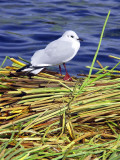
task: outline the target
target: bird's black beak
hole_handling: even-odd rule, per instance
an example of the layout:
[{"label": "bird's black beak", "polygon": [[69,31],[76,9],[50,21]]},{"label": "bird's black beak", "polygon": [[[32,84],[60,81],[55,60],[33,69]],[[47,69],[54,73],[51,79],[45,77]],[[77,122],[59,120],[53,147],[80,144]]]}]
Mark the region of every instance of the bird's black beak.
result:
[{"label": "bird's black beak", "polygon": [[83,39],[79,38],[76,40],[83,41]]}]

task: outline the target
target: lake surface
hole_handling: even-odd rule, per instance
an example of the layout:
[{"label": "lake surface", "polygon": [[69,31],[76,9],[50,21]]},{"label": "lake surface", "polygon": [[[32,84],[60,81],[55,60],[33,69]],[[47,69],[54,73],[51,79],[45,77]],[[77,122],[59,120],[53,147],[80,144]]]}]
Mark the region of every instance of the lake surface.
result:
[{"label": "lake surface", "polygon": [[[81,44],[81,48],[75,58],[68,62],[67,65],[68,70],[71,75],[77,75],[77,73],[88,73],[89,69],[84,66],[90,66],[98,45],[100,36],[104,22],[106,18],[108,11],[111,10],[111,12],[106,28],[99,53],[97,59],[101,62],[103,66],[110,66],[110,68],[117,64],[118,60],[112,59],[107,56],[110,55],[120,57],[120,0],[96,0],[98,1],[90,0],[73,0],[75,1],[67,0],[47,0],[43,1],[37,0],[0,0],[0,65],[6,56],[9,56],[18,59],[17,57],[19,56],[29,61],[31,57],[36,50],[42,49],[50,42],[58,38],[67,30],[73,30],[84,40]],[[10,65],[9,59],[4,65]],[[53,69],[58,71],[58,67],[56,67],[51,69]],[[96,62],[95,66],[98,66]],[[64,68],[63,71],[64,74]]]}]

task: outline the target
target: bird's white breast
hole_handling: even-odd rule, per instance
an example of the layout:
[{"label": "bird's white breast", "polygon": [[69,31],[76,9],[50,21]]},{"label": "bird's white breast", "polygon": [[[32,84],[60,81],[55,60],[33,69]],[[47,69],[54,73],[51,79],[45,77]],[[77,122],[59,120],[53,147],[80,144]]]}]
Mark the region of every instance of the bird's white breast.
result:
[{"label": "bird's white breast", "polygon": [[74,48],[75,52],[76,53],[77,53],[80,47],[80,45],[79,41],[74,41],[76,42],[72,43],[72,48]]}]

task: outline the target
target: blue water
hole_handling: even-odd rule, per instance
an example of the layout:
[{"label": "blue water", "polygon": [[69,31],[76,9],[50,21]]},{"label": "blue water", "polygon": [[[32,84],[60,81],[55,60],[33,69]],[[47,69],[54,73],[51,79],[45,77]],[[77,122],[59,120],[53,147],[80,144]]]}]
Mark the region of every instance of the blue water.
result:
[{"label": "blue water", "polygon": [[[35,51],[43,48],[50,42],[58,38],[67,30],[73,30],[84,40],[81,44],[81,47],[78,53],[74,59],[67,63],[67,67],[70,74],[75,75],[78,73],[88,73],[89,69],[84,66],[90,66],[98,45],[100,36],[104,22],[106,18],[108,11],[111,10],[111,12],[106,28],[99,53],[97,58],[102,64],[104,66],[109,65],[107,66],[113,67],[118,61],[114,59],[108,57],[108,55],[111,55],[120,57],[120,0],[96,0],[98,1],[90,0],[73,0],[75,1],[67,0],[44,0],[46,1],[38,0],[4,0],[0,0],[0,65],[6,56],[9,56],[18,59],[18,55],[19,56],[29,61],[31,57]],[[9,59],[4,65],[10,65]],[[58,67],[51,69],[58,70]],[[98,66],[96,62],[95,66]]]}]

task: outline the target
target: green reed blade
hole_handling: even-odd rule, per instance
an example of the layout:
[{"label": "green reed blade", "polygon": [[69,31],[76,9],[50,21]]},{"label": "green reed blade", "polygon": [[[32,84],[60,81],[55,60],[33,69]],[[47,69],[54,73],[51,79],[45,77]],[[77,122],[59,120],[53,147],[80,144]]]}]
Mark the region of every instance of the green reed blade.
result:
[{"label": "green reed blade", "polygon": [[110,14],[110,9],[109,11],[104,24],[100,38],[100,39],[97,50],[94,56],[91,67],[89,73],[88,77],[86,78],[84,82],[80,88],[80,90],[78,94],[80,94],[82,90],[86,85],[87,87],[88,80],[89,80],[92,73],[93,67],[97,57],[101,44],[104,32],[108,19]]}]

